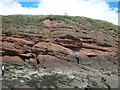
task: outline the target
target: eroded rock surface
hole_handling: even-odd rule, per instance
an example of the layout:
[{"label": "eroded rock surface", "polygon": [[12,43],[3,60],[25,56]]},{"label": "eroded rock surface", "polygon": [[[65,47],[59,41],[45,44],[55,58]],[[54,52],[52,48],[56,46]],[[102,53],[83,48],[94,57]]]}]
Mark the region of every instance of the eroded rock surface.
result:
[{"label": "eroded rock surface", "polygon": [[[104,74],[100,71],[103,70],[108,70],[117,72],[118,60],[117,54],[118,52],[118,41],[116,37],[112,35],[105,34],[104,32],[92,30],[75,26],[75,25],[68,24],[61,20],[54,19],[50,19],[48,18],[42,21],[45,25],[46,26],[41,27],[38,24],[37,26],[27,25],[24,27],[17,28],[17,29],[11,26],[12,28],[10,29],[13,34],[9,34],[5,32],[6,30],[7,29],[3,29],[2,37],[0,39],[3,41],[0,43],[1,47],[2,58],[2,62],[6,65],[18,65],[21,67],[25,67],[34,70],[39,70],[37,71],[31,71],[34,73],[38,75],[37,77],[39,76],[40,72],[41,68],[47,69],[50,70],[60,69],[59,75],[60,74],[62,74],[65,70],[66,76],[67,74],[70,80],[71,81],[74,77],[74,81],[70,86],[71,87],[83,87],[81,88],[88,87],[102,87],[107,88],[117,86],[115,85],[111,85],[111,83],[108,84],[109,79],[105,82],[101,82],[102,75],[104,78]],[[29,71],[28,71],[24,76],[28,77],[26,78],[21,77],[22,78],[20,82],[25,82],[25,81],[30,84],[36,81],[34,80],[30,82],[27,78],[33,78],[32,77]],[[75,72],[73,76],[69,73],[70,70],[77,71],[83,73],[76,73]],[[72,23],[79,23],[67,19],[65,20],[68,20]],[[70,85],[65,85],[61,84],[61,86],[68,87]],[[13,76],[17,79],[16,83],[17,81],[19,84],[18,78],[17,76]],[[34,85],[37,87],[41,87],[43,85],[36,85],[38,84]],[[24,83],[23,87],[29,87]],[[96,71],[94,74],[94,69],[99,71]],[[96,77],[100,77],[99,76],[101,77],[96,80]],[[24,69],[19,67],[18,67],[18,69]],[[13,73],[9,72],[7,73],[11,74]],[[31,76],[25,76],[30,74]],[[61,79],[57,81],[61,82]],[[18,86],[13,86],[16,87],[20,87]],[[54,74],[53,76],[50,76],[53,78]],[[89,78],[93,77],[93,79]],[[39,78],[35,78],[33,79],[37,79]],[[53,85],[53,86],[57,88],[57,87]],[[90,68],[89,70],[87,69]],[[17,74],[17,69],[16,72]]]}]

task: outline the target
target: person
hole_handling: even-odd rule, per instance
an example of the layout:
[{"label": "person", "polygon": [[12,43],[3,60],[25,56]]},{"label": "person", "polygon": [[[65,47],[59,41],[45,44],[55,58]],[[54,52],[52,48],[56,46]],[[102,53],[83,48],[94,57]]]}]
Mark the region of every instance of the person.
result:
[{"label": "person", "polygon": [[1,68],[2,70],[2,76],[4,76],[4,73],[5,67],[3,63]]}]

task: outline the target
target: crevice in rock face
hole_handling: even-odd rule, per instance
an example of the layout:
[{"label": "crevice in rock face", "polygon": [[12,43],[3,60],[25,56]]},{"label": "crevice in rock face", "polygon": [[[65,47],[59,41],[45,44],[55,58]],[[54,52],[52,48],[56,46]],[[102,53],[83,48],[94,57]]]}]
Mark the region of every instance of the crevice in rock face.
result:
[{"label": "crevice in rock face", "polygon": [[90,41],[81,41],[82,43],[86,43],[90,44],[94,42]]},{"label": "crevice in rock face", "polygon": [[111,47],[113,46],[106,43],[102,43],[104,44],[98,44],[99,46],[106,47]]},{"label": "crevice in rock face", "polygon": [[68,35],[64,36],[58,38],[62,39],[69,39],[73,40],[80,41],[80,40],[72,36]]},{"label": "crevice in rock face", "polygon": [[36,58],[35,58],[37,62],[37,64],[40,64],[39,60]]},{"label": "crevice in rock face", "polygon": [[91,49],[93,49],[102,51],[106,51],[108,50],[102,49],[98,49],[96,48],[83,46],[82,48]]},{"label": "crevice in rock face", "polygon": [[38,68],[41,67],[45,69],[47,68],[43,65],[43,62],[40,62],[36,57],[35,59],[36,61],[39,66]]},{"label": "crevice in rock face", "polygon": [[29,47],[33,47],[35,45],[26,45]]},{"label": "crevice in rock face", "polygon": [[66,48],[68,48],[74,51],[79,51],[82,46],[81,40],[70,35],[64,35],[66,36],[62,36],[55,40],[56,44],[60,45]]},{"label": "crevice in rock face", "polygon": [[63,46],[74,51],[79,51],[80,49],[81,48],[77,48],[69,46]]},{"label": "crevice in rock face", "polygon": [[89,58],[96,57],[98,56],[96,55],[87,55]]},{"label": "crevice in rock face", "polygon": [[14,51],[8,50],[2,50],[6,52],[2,52],[2,56],[8,55],[9,56],[18,56],[18,53]]},{"label": "crevice in rock face", "polygon": [[26,59],[31,59],[29,57],[21,56],[19,55],[20,58],[25,62]]},{"label": "crevice in rock face", "polygon": [[78,57],[75,57],[79,65],[79,61],[80,61]]},{"label": "crevice in rock face", "polygon": [[91,39],[93,38],[87,37],[80,37],[83,39]]}]

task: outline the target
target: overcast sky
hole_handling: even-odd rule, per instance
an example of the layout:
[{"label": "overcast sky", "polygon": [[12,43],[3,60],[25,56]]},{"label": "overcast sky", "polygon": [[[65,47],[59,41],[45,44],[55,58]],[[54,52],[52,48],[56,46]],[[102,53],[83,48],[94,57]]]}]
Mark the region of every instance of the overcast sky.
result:
[{"label": "overcast sky", "polygon": [[[61,15],[65,15],[65,13],[66,13],[71,16],[82,16],[91,18],[96,19],[105,20],[109,22],[113,22],[112,23],[117,25],[118,23],[118,14],[117,9],[119,8],[115,7],[111,9],[111,8],[107,2],[106,1],[112,2],[112,1],[116,2],[114,1],[118,2],[120,0],[1,0],[0,3],[0,15],[5,15],[22,14],[28,14],[39,15],[44,14],[42,15],[50,14]],[[23,5],[18,2],[24,2],[22,1],[27,2],[40,2],[38,3],[37,3],[37,7],[23,7]],[[27,4],[29,3],[25,3]]]}]

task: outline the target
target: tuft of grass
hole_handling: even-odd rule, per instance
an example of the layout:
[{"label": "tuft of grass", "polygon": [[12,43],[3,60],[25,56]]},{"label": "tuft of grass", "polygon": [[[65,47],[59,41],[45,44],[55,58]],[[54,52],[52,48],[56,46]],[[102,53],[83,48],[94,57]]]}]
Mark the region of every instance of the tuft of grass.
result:
[{"label": "tuft of grass", "polygon": [[10,30],[6,30],[8,31],[4,31],[4,32],[7,36],[12,35],[12,31]]},{"label": "tuft of grass", "polygon": [[4,36],[1,38],[5,39],[8,37]]},{"label": "tuft of grass", "polygon": [[113,74],[117,75],[118,73],[116,71],[112,71],[111,74]]}]

